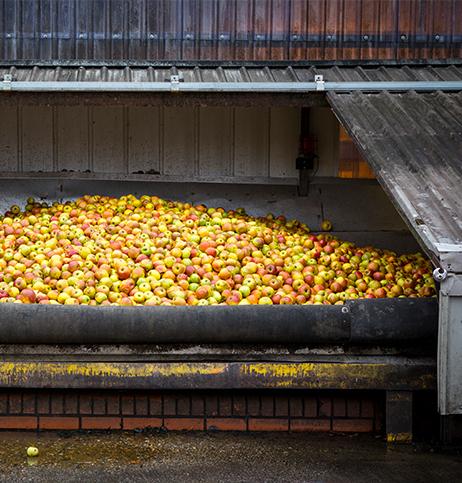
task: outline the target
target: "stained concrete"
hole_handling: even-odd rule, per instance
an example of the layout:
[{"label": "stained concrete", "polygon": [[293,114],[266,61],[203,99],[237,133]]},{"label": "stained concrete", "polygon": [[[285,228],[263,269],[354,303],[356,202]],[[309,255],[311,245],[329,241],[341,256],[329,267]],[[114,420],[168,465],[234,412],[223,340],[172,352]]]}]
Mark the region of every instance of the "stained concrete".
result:
[{"label": "stained concrete", "polygon": [[[216,433],[122,434],[79,434],[67,435],[52,433],[0,433],[0,481],[9,482],[62,482],[127,481],[133,482],[182,481],[253,481],[372,482],[462,482],[462,457],[457,450],[445,451],[431,447],[403,446],[387,446],[381,439],[370,436],[340,436],[304,434],[233,434]],[[27,458],[25,449],[30,445],[38,446],[40,453],[37,458]]]}]

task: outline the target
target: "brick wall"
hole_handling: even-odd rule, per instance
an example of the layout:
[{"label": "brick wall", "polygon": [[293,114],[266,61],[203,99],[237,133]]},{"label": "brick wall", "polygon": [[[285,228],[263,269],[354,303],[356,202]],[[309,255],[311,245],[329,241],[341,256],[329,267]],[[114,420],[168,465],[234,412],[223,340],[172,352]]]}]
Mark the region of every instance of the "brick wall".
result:
[{"label": "brick wall", "polygon": [[25,391],[0,391],[0,430],[140,430],[150,428],[163,428],[167,430],[267,431],[366,432],[381,432],[383,425],[383,396],[379,393],[321,391],[284,391],[259,391],[205,392],[201,391],[179,392],[126,392],[106,391],[102,392],[88,391]]}]

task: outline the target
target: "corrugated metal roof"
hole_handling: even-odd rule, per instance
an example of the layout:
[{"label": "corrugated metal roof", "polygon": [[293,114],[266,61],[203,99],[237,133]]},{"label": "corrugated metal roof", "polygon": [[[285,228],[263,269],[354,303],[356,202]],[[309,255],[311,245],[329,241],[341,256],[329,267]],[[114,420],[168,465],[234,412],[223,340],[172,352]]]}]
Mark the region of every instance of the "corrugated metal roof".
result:
[{"label": "corrugated metal roof", "polygon": [[326,82],[411,81],[462,81],[462,64],[441,65],[365,66],[313,66],[309,67],[287,66],[223,66],[213,67],[197,65],[193,66],[167,66],[163,64],[159,66],[124,66],[120,67],[112,66],[88,67],[81,65],[46,66],[42,65],[0,67],[0,80],[8,73],[17,81],[86,82],[161,82],[170,80],[171,75],[178,75],[185,82],[313,82],[315,75],[322,74]]},{"label": "corrugated metal roof", "polygon": [[365,157],[373,168],[380,182],[417,236],[422,241],[426,248],[445,268],[462,272],[462,93],[419,93],[411,92],[393,94],[388,92],[374,93],[328,93],[328,99],[334,111],[356,142]]},{"label": "corrugated metal roof", "polygon": [[173,59],[177,60],[206,59],[276,60],[409,59],[437,59],[460,58],[462,49],[462,28],[461,24],[462,4],[460,0],[210,0],[0,0],[0,57],[9,60],[87,59],[112,60],[120,59],[149,60]]}]

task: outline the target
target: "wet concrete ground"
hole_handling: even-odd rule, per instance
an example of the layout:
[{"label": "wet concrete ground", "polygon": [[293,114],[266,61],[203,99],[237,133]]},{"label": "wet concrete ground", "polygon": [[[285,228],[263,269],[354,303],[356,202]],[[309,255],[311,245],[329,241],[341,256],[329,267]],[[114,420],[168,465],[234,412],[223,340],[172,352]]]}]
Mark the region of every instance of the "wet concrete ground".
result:
[{"label": "wet concrete ground", "polygon": [[[438,452],[433,449],[411,446],[388,447],[379,439],[369,436],[340,436],[297,434],[192,434],[91,434],[61,435],[50,433],[0,433],[0,482],[80,482],[119,481],[142,482],[173,481],[253,481],[374,482],[462,482],[462,457],[458,451]],[[38,446],[40,453],[37,458],[26,458],[26,448],[31,445]]]}]

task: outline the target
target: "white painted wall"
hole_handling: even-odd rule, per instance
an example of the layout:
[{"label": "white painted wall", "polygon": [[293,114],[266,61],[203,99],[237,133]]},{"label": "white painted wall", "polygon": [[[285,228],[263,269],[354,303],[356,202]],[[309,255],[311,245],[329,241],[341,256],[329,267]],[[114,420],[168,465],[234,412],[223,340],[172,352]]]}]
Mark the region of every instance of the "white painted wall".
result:
[{"label": "white painted wall", "polygon": [[177,175],[189,178],[211,176],[296,178],[295,161],[298,151],[300,124],[300,109],[286,107],[265,108],[257,107],[189,107],[57,106],[3,106],[0,118],[0,172],[6,173],[71,171],[117,174],[128,174],[151,171],[166,175]]}]

